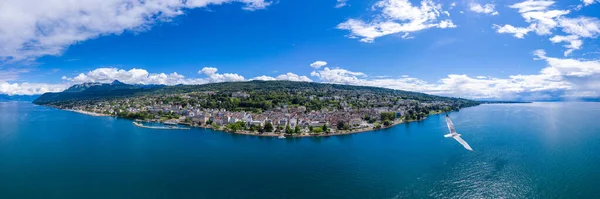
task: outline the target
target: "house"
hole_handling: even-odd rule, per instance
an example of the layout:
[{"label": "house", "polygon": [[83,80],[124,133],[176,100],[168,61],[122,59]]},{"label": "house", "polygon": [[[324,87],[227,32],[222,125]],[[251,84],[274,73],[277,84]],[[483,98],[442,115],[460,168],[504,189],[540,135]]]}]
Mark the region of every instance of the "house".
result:
[{"label": "house", "polygon": [[234,92],[233,94],[232,92],[232,97],[239,98],[246,98],[250,97],[250,95],[244,92]]},{"label": "house", "polygon": [[360,119],[355,119],[357,118],[353,119],[349,122],[349,125],[352,127],[357,127],[361,125],[363,121]]}]

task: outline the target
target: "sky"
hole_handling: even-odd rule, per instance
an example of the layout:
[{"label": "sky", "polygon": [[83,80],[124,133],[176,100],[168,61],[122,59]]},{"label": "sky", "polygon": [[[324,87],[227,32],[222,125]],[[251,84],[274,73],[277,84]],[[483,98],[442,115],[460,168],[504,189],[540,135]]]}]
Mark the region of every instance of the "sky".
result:
[{"label": "sky", "polygon": [[75,84],[90,82],[110,82],[117,80],[131,84],[200,84],[231,81],[274,80],[304,81],[381,87],[472,99],[515,100],[571,100],[600,97],[600,48],[597,38],[600,34],[600,0],[549,1],[545,0],[450,1],[420,0],[78,0],[1,0],[0,5],[0,94],[17,95],[29,95],[61,91]]}]

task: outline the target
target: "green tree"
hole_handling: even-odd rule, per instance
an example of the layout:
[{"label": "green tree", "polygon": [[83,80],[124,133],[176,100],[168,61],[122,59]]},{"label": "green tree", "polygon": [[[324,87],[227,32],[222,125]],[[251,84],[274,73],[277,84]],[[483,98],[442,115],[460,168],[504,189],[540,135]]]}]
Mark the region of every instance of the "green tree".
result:
[{"label": "green tree", "polygon": [[267,132],[272,132],[274,129],[273,124],[272,126],[271,122],[267,122],[264,127],[264,131]]},{"label": "green tree", "polygon": [[326,124],[325,124],[322,126],[322,130],[325,132],[329,131],[328,130],[328,128]]},{"label": "green tree", "polygon": [[341,120],[339,122],[338,120],[337,127],[338,130],[343,130],[344,128],[344,126],[345,122]]},{"label": "green tree", "polygon": [[285,132],[288,134],[294,133],[293,132],[293,131],[289,125],[288,123],[285,128]]},{"label": "green tree", "polygon": [[384,113],[380,113],[380,119],[381,121],[390,120],[394,120],[396,116],[397,115],[393,112],[382,112]]},{"label": "green tree", "polygon": [[389,126],[393,123],[389,120],[385,120],[383,123],[384,126]]},{"label": "green tree", "polygon": [[323,131],[321,127],[314,127],[313,129],[312,127],[312,132],[315,133],[319,134],[323,132]]},{"label": "green tree", "polygon": [[294,133],[297,134],[299,134],[301,131],[300,127],[297,125],[296,125],[294,129]]},{"label": "green tree", "polygon": [[381,129],[381,124],[377,123],[374,124],[374,129]]}]

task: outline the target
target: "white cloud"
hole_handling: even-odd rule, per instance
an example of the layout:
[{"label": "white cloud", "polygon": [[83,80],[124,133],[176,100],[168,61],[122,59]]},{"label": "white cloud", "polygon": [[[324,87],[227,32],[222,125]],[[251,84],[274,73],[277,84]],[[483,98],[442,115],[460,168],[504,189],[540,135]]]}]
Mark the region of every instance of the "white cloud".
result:
[{"label": "white cloud", "polygon": [[204,74],[208,76],[212,75],[216,73],[218,69],[213,67],[205,67],[199,71],[198,70],[198,74]]},{"label": "white cloud", "polygon": [[363,73],[359,72],[354,72],[339,68],[331,69],[330,69],[327,67],[320,71],[314,71],[309,75],[317,77],[322,81],[335,83],[348,84],[352,84],[355,82],[357,82],[359,77],[363,77],[367,76]]},{"label": "white cloud", "polygon": [[81,0],[77,1],[65,0],[3,0],[0,7],[0,57],[0,62],[29,60],[48,55],[58,56],[69,46],[90,39],[105,35],[120,34],[126,31],[143,31],[148,29],[156,22],[169,20],[184,13],[184,10],[234,2],[244,3],[244,9],[249,10],[262,9],[270,5],[271,1],[259,0],[189,0],[185,1],[177,0]]},{"label": "white cloud", "polygon": [[531,31],[529,28],[516,27],[506,24],[508,25],[501,26],[497,25],[493,25],[493,26],[497,31],[499,33],[508,33],[512,34],[516,37],[521,39],[524,38],[525,35]]},{"label": "white cloud", "polygon": [[577,18],[561,18],[559,21],[560,25],[563,29],[562,30],[566,33],[577,35],[581,37],[592,38],[596,38],[600,33],[600,20],[596,18],[586,17],[579,17]]},{"label": "white cloud", "polygon": [[109,83],[116,80],[129,84],[160,84],[165,85],[188,84],[200,84],[220,82],[241,81],[245,81],[244,77],[240,75],[231,73],[226,73],[222,74],[218,73],[216,68],[206,67],[201,70],[197,73],[208,76],[204,78],[187,78],[184,76],[175,72],[169,74],[161,73],[150,73],[143,69],[135,69],[126,70],[114,68],[99,68],[85,73],[81,73],[74,77],[63,77],[62,79],[74,84],[89,82]]},{"label": "white cloud", "polygon": [[327,62],[323,61],[316,61],[311,64],[309,65],[312,67],[316,69],[317,69],[326,65],[327,65]]},{"label": "white cloud", "polygon": [[349,37],[358,39],[362,42],[372,43],[376,38],[392,34],[417,32],[422,30],[436,27],[441,28],[453,28],[457,26],[449,19],[439,19],[444,11],[441,4],[437,4],[430,0],[425,0],[421,1],[420,6],[413,6],[409,0],[380,0],[371,8],[379,13],[367,21],[358,19],[350,19],[338,25],[336,28],[350,31]]},{"label": "white cloud", "polygon": [[276,77],[266,76],[264,75],[255,77],[250,80],[258,80],[267,81],[280,80],[293,81],[297,81],[312,82],[312,80],[306,76],[302,76],[289,72],[285,74],[282,74]]},{"label": "white cloud", "polygon": [[496,15],[500,14],[495,10],[495,5],[493,4],[487,4],[483,5],[476,3],[472,3],[468,6],[470,6],[470,10],[477,13],[480,13],[492,15]]},{"label": "white cloud", "polygon": [[556,3],[553,1],[528,0],[523,2],[514,4],[508,7],[518,10],[522,16],[529,25],[528,27],[516,27],[507,24],[502,26],[498,25],[493,26],[498,33],[507,33],[512,34],[518,38],[522,38],[530,32],[534,32],[538,35],[551,35],[556,34],[555,31],[557,29],[563,32],[563,34],[571,35],[570,39],[557,41],[563,37],[555,35],[551,40],[553,43],[568,42],[568,44],[563,46],[568,49],[564,51],[564,55],[567,56],[575,50],[581,49],[585,38],[596,38],[600,33],[600,19],[589,17],[582,17],[570,18],[566,16],[572,12],[569,10],[549,9]]},{"label": "white cloud", "polygon": [[583,5],[586,6],[596,3],[600,2],[600,0],[583,0],[581,1],[585,4]]},{"label": "white cloud", "polygon": [[347,0],[337,0],[335,7],[336,8],[341,8],[347,6]]},{"label": "white cloud", "polygon": [[[542,49],[534,52],[535,59],[546,62],[547,66],[541,69],[539,73],[525,75],[521,74],[511,75],[506,78],[498,78],[490,76],[470,76],[463,74],[450,74],[435,82],[428,82],[421,79],[404,75],[396,78],[388,76],[369,76],[362,72],[352,71],[341,68],[333,68],[325,67],[310,73],[311,76],[317,78],[320,82],[352,85],[381,87],[421,92],[432,94],[478,99],[512,99],[529,100],[552,99],[572,97],[600,97],[600,61],[550,57]],[[0,93],[9,94],[40,94],[46,92],[58,92],[75,83],[92,82],[110,82],[117,80],[130,84],[164,84],[168,85],[181,84],[202,84],[215,82],[246,81],[243,76],[232,73],[219,74],[216,68],[205,67],[198,73],[207,77],[193,78],[187,78],[175,72],[169,74],[161,73],[150,73],[143,69],[135,69],[125,70],[114,68],[100,68],[72,77],[63,77],[64,83],[58,84],[9,83],[5,81],[0,81]],[[291,72],[272,77],[263,75],[250,80],[266,80],[313,81],[312,79]],[[569,42],[578,38],[574,36],[559,36],[551,38],[554,43]]]},{"label": "white cloud", "polygon": [[596,97],[600,96],[600,61],[596,60],[592,61],[587,60],[567,59],[548,57],[543,50],[534,51],[535,59],[546,61],[547,65],[538,74],[524,75],[512,75],[507,78],[498,78],[487,76],[478,76],[472,77],[462,74],[451,74],[435,83],[430,83],[417,78],[403,76],[398,78],[380,77],[371,77],[361,72],[355,72],[340,68],[332,69],[327,68],[317,71],[313,71],[311,75],[318,78],[321,82],[343,84],[382,87],[421,92],[432,94],[479,99],[510,99],[535,100],[554,99],[575,96]]},{"label": "white cloud", "polygon": [[258,76],[251,79],[252,80],[256,80],[269,81],[278,80],[275,78],[270,76],[262,75],[263,76]]},{"label": "white cloud", "polygon": [[17,95],[31,95],[42,94],[48,92],[59,92],[67,88],[70,85],[64,84],[55,84],[33,83],[27,83],[27,82],[19,84],[20,83],[9,83],[4,81],[0,81],[0,94]]},{"label": "white cloud", "polygon": [[276,77],[277,80],[282,80],[295,81],[299,81],[312,82],[312,80],[306,76],[300,76],[296,74],[289,72],[285,74],[282,74]]},{"label": "white cloud", "polygon": [[[159,84],[170,85],[192,83],[193,81],[185,78],[184,76],[179,74],[175,72],[170,74],[160,73],[150,73],[143,69],[138,69],[134,68],[129,70],[126,70],[114,68],[97,68],[97,69],[90,71],[86,73],[81,73],[76,76],[71,78],[67,77],[63,77],[62,79],[76,84],[90,82],[109,83],[116,80],[129,84]],[[196,83],[207,83],[203,81],[193,82]]]},{"label": "white cloud", "polygon": [[554,4],[554,1],[534,0],[526,0],[526,1],[519,3],[514,4],[508,7],[518,9],[520,13],[522,13],[534,11],[540,11],[545,10],[550,6]]},{"label": "white cloud", "polygon": [[564,52],[564,56],[568,56],[572,51],[580,49],[583,43],[582,42],[579,38],[580,37],[576,35],[560,36],[558,35],[551,38],[550,37],[550,41],[553,43],[558,43],[565,42],[569,43],[563,46],[569,49]]},{"label": "white cloud", "polygon": [[208,67],[204,67],[203,69],[198,72],[204,74],[209,77],[203,79],[197,80],[193,80],[186,84],[198,84],[195,82],[199,82],[206,81],[209,83],[222,82],[224,82],[245,81],[245,78],[243,76],[233,73],[227,73],[221,74],[217,73],[217,69],[216,68]]}]

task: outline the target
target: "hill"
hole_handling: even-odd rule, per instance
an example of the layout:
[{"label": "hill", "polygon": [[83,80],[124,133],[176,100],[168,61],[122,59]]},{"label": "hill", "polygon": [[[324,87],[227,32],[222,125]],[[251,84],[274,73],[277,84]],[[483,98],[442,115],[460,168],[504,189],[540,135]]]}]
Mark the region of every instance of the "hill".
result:
[{"label": "hill", "polygon": [[116,80],[111,83],[87,83],[74,85],[62,92],[56,93],[45,93],[33,101],[34,104],[44,105],[45,104],[73,101],[90,100],[98,100],[114,98],[130,97],[140,93],[150,93],[165,86],[159,85],[133,85],[125,84]]},{"label": "hill", "polygon": [[311,96],[317,97],[348,96],[370,95],[411,100],[416,100],[422,102],[431,102],[435,101],[444,102],[450,102],[458,106],[456,108],[472,106],[480,103],[475,101],[458,98],[444,97],[415,92],[373,87],[344,85],[307,82],[279,81],[257,81],[215,83],[199,85],[178,85],[170,86],[148,85],[129,85],[117,81],[107,84],[85,84],[75,85],[65,91],[58,93],[47,93],[42,95],[33,102],[36,104],[60,104],[81,101],[92,101],[141,96],[164,95],[169,95],[200,92],[214,92],[218,94],[224,94],[228,96],[235,92],[245,92],[254,95],[277,95],[281,98],[307,98]]}]

